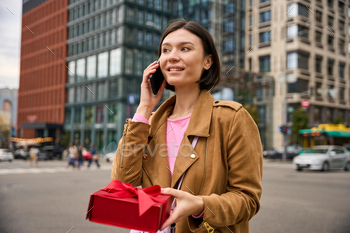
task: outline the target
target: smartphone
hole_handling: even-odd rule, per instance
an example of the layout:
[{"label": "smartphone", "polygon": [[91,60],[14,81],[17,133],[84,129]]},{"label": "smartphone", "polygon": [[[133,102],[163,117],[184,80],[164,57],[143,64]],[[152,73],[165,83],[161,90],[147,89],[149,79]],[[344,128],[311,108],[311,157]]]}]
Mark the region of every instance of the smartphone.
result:
[{"label": "smartphone", "polygon": [[155,73],[151,74],[148,78],[148,80],[150,80],[151,85],[154,96],[155,95],[157,94],[164,80],[164,77],[161,71],[160,66],[160,61],[158,60],[159,67],[157,68]]}]

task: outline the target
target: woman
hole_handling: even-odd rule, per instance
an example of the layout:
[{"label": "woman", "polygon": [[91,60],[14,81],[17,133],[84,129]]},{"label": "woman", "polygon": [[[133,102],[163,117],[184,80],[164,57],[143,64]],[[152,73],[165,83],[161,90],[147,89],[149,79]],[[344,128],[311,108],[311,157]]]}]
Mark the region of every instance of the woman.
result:
[{"label": "woman", "polygon": [[[159,65],[155,61],[145,69],[141,86],[141,99],[134,118],[126,120],[123,136],[120,141],[113,164],[111,178],[136,186],[148,187],[156,184],[164,188],[161,192],[173,195],[177,201],[176,207],[160,229],[162,230],[176,222],[176,233],[199,232],[235,232],[249,232],[249,221],[258,211],[260,206],[262,170],[262,149],[258,129],[251,117],[241,104],[231,101],[215,101],[209,90],[220,82],[220,67],[218,55],[212,38],[208,31],[198,23],[181,21],[171,24],[164,32],[159,45],[160,67],[165,79],[157,95],[153,95],[148,77],[155,72]],[[175,91],[176,95],[169,98],[155,112],[151,112],[159,102],[164,88]],[[194,150],[191,144],[195,137],[199,138]],[[176,189],[184,176],[180,190]]]}]

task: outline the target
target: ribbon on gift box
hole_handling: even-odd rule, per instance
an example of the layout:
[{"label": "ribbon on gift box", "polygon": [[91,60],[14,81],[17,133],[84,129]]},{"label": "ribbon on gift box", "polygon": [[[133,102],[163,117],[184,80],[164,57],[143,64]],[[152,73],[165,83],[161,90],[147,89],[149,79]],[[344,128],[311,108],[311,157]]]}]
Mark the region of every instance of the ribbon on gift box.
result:
[{"label": "ribbon on gift box", "polygon": [[150,187],[144,188],[140,188],[134,187],[130,184],[128,183],[124,183],[118,180],[113,180],[105,187],[99,190],[102,191],[106,191],[108,195],[118,198],[126,198],[137,197],[139,201],[139,216],[141,216],[157,202],[162,202],[162,200],[155,198],[161,193],[161,189],[159,185],[154,185]]}]

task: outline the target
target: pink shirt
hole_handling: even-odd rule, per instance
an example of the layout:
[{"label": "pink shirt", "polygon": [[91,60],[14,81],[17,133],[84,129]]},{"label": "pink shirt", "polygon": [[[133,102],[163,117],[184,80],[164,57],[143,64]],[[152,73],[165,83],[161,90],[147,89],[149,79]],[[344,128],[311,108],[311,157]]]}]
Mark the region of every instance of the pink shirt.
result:
[{"label": "pink shirt", "polygon": [[[182,118],[174,119],[167,119],[167,123],[166,140],[168,156],[169,168],[171,172],[171,178],[173,173],[175,163],[179,148],[185,132],[187,128],[190,118],[191,115]],[[135,113],[134,117],[133,117],[132,121],[137,122],[137,121],[142,122],[149,124],[148,120],[146,118],[139,114]]]},{"label": "pink shirt", "polygon": [[[171,172],[171,178],[173,173],[175,163],[179,148],[181,144],[183,137],[188,125],[191,115],[176,119],[167,119],[167,123],[166,140],[168,156],[169,168]],[[143,116],[139,114],[135,113],[134,117],[133,117],[132,121],[137,122],[142,122],[148,124],[149,124],[148,120]],[[204,212],[204,210],[200,215],[196,216],[191,215],[196,218],[199,218],[203,216]]]}]

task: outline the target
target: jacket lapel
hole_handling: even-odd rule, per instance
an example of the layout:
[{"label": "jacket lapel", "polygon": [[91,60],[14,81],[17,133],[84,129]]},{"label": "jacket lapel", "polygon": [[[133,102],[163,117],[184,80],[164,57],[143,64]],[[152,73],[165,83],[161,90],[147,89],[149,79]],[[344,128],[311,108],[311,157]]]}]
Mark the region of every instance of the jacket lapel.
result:
[{"label": "jacket lapel", "polygon": [[[190,140],[190,136],[208,137],[211,119],[214,98],[207,90],[203,89],[200,94],[194,106],[188,126],[184,134],[175,163],[173,176],[171,182],[171,187],[174,188],[177,182],[185,171],[194,163],[199,159],[206,155],[199,155],[193,147]],[[150,134],[151,137],[157,137],[156,143],[160,145],[166,144],[166,123],[168,118],[174,107],[176,99],[176,95],[171,97],[162,104],[152,116]],[[168,169],[169,167],[167,156],[167,152],[162,151],[162,157],[158,160],[161,173],[165,169],[170,173]],[[164,176],[168,183],[170,180],[170,174]],[[160,147],[157,151],[157,157],[159,154],[160,150],[165,149]],[[201,146],[201,140],[198,140],[197,146]],[[194,158],[191,158],[191,154],[194,154]]]}]

